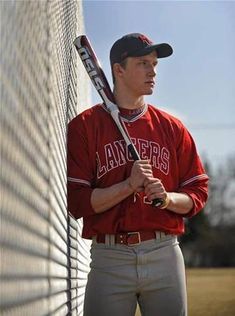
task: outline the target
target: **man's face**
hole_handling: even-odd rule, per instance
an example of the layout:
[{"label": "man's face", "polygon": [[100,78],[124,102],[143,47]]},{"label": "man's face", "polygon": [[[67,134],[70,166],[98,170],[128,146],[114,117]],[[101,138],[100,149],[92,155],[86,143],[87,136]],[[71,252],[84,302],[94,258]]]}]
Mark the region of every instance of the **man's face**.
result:
[{"label": "man's face", "polygon": [[157,59],[157,55],[155,51],[147,55],[139,57],[128,57],[127,60],[126,65],[123,69],[121,78],[124,85],[128,89],[130,93],[137,97],[145,95],[150,95],[153,93],[153,89],[155,85],[156,69],[157,63],[158,63]]}]

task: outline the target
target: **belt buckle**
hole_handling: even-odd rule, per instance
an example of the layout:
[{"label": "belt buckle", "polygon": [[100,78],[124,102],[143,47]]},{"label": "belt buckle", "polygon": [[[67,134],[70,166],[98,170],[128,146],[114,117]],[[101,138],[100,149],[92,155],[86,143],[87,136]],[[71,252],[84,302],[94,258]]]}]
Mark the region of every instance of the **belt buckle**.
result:
[{"label": "belt buckle", "polygon": [[[139,232],[131,232],[127,233],[127,242],[128,246],[135,246],[140,244],[141,243],[141,239],[140,234]],[[129,242],[129,237],[134,235],[137,235],[138,237],[138,241],[135,243],[133,243]]]}]

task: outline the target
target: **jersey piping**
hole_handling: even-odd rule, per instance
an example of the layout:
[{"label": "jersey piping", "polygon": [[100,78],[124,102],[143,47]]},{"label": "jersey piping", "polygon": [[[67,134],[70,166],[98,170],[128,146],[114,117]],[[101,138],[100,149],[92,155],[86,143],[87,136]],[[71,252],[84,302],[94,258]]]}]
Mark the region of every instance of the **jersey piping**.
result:
[{"label": "jersey piping", "polygon": [[76,178],[68,177],[68,179],[67,177],[68,181],[78,183],[85,184],[91,186],[90,182],[89,182],[85,180]]},{"label": "jersey piping", "polygon": [[183,187],[189,184],[190,183],[194,182],[199,180],[208,179],[208,176],[206,174],[202,174],[197,176],[196,176],[189,179],[183,182],[180,186]]}]

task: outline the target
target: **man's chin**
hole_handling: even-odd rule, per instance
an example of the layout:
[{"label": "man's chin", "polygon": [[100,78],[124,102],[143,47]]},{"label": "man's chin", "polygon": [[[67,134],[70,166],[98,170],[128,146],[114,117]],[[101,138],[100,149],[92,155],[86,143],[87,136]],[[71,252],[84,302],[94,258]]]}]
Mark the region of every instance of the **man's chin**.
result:
[{"label": "man's chin", "polygon": [[152,95],[153,93],[153,89],[146,91],[144,95]]}]

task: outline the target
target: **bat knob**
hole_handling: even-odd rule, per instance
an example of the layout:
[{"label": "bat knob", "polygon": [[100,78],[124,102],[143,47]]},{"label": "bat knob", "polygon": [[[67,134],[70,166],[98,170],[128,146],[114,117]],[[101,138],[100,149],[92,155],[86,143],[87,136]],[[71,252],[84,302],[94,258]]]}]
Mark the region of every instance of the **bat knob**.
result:
[{"label": "bat knob", "polygon": [[164,200],[160,198],[157,198],[152,201],[152,205],[156,207],[160,207],[164,204]]}]

